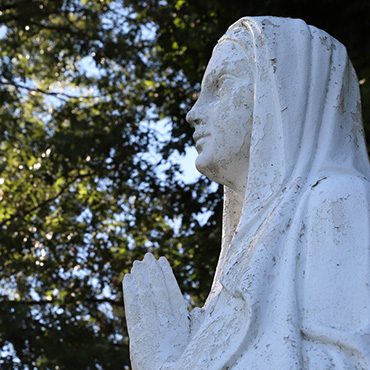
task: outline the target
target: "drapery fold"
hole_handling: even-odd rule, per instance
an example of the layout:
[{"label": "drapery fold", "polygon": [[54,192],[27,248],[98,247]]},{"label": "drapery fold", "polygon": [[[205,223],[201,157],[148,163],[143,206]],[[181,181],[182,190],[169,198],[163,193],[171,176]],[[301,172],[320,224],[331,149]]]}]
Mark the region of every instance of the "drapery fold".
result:
[{"label": "drapery fold", "polygon": [[249,166],[245,199],[240,210],[235,193],[225,186],[224,225],[222,249],[211,292],[203,309],[203,319],[192,335],[192,340],[183,355],[183,361],[179,369],[210,369],[271,370],[370,369],[370,233],[369,228],[370,172],[362,126],[360,97],[357,78],[344,46],[325,32],[296,19],[269,17],[245,17],[233,24],[219,43],[235,40],[253,54],[256,65],[245,68],[254,68],[255,90]]}]

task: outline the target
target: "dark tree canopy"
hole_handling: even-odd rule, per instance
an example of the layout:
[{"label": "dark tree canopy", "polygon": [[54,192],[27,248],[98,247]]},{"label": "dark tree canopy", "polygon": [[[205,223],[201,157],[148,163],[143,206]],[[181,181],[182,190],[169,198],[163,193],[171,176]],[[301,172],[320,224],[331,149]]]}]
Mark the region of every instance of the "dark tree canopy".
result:
[{"label": "dark tree canopy", "polygon": [[[202,177],[194,183],[185,183],[178,175],[180,169],[173,157],[192,144],[192,131],[185,122],[184,116],[195,100],[202,75],[215,43],[231,23],[246,15],[272,15],[296,17],[327,31],[346,45],[360,80],[365,128],[369,139],[370,131],[370,2],[357,0],[341,5],[335,0],[315,1],[302,0],[224,1],[58,0],[0,0],[0,228],[0,259],[3,267],[0,274],[0,368],[5,369],[124,369],[129,367],[128,350],[121,291],[121,280],[135,259],[141,259],[146,251],[165,256],[170,260],[181,287],[192,305],[202,304],[208,293],[219,251],[222,204],[222,192],[209,187],[210,182]],[[168,134],[162,136],[159,127],[168,129]]]}]

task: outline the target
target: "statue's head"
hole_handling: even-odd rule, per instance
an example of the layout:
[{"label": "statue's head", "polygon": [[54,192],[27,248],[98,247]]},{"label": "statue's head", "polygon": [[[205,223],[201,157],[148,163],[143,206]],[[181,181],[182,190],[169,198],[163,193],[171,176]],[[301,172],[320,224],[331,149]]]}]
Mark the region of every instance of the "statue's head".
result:
[{"label": "statue's head", "polygon": [[319,178],[329,168],[337,168],[367,173],[369,169],[361,119],[361,108],[358,81],[344,46],[325,32],[296,19],[273,17],[245,17],[234,23],[216,45],[204,75],[199,98],[186,118],[194,128],[194,137],[198,154],[195,165],[199,171],[211,179],[241,194],[249,208],[256,212],[291,186],[301,182]]},{"label": "statue's head", "polygon": [[199,97],[187,116],[187,121],[194,129],[194,139],[198,155],[196,162],[197,169],[206,176],[217,182],[239,191],[243,191],[246,185],[250,140],[253,112],[254,80],[254,68],[247,50],[236,38],[224,37],[219,41],[214,50],[205,72],[202,83]]}]

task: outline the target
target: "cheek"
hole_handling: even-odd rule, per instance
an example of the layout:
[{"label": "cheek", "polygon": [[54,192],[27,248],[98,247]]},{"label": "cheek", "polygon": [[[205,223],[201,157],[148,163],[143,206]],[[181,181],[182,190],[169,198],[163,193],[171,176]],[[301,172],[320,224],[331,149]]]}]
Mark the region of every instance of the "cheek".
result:
[{"label": "cheek", "polygon": [[230,121],[232,118],[232,122],[230,126],[232,126],[236,138],[238,139],[239,143],[244,141],[245,137],[249,135],[251,130],[253,118],[253,92],[249,87],[245,86],[242,91],[237,92],[233,96],[233,113],[231,114]]},{"label": "cheek", "polygon": [[238,159],[245,158],[249,151],[250,131],[252,123],[252,117],[253,95],[248,86],[238,86],[237,90],[234,88],[227,91],[215,102],[208,105],[209,109],[207,129],[211,132],[211,136],[207,138],[199,154],[196,164],[198,166],[205,166],[213,163],[216,167],[217,163]]},{"label": "cheek", "polygon": [[249,138],[252,124],[252,112],[244,107],[239,107],[232,110],[223,110],[220,115],[221,119],[217,121],[217,127],[214,128],[217,133],[214,138],[214,144],[216,148],[220,148],[223,153],[231,153],[240,151],[242,147]]}]

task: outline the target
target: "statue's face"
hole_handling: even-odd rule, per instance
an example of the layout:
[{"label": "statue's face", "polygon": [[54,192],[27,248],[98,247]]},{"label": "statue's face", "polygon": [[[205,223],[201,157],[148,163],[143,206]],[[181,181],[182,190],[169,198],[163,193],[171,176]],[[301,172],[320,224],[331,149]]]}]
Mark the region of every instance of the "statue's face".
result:
[{"label": "statue's face", "polygon": [[187,116],[187,121],[195,130],[193,135],[198,155],[195,163],[198,170],[211,179],[222,184],[238,190],[244,189],[246,184],[249,157],[250,135],[252,123],[254,86],[253,75],[253,67],[245,50],[237,43],[233,41],[224,41],[216,46],[205,72],[199,97]]}]

